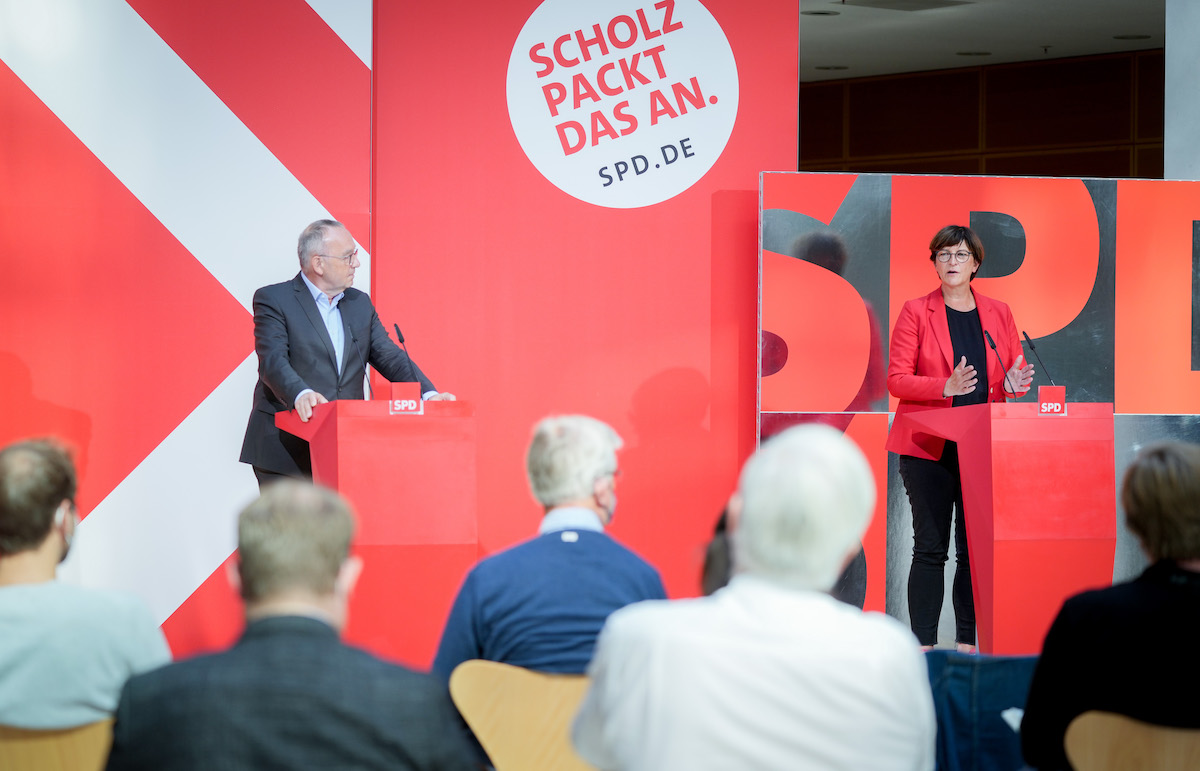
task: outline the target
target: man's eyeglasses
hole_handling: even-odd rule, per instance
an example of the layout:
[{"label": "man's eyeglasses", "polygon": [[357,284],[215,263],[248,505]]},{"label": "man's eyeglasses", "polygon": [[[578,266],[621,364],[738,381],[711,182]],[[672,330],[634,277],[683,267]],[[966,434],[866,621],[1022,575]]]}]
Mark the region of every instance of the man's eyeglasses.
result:
[{"label": "man's eyeglasses", "polygon": [[972,258],[972,254],[967,251],[949,252],[951,251],[939,251],[936,255],[938,261],[944,263],[951,262],[952,258],[955,263],[964,263],[968,261]]},{"label": "man's eyeglasses", "polygon": [[347,255],[339,256],[335,256],[320,254],[317,255],[327,259],[338,259],[343,260],[348,264],[352,264],[359,253],[359,248],[355,247],[352,252]]}]

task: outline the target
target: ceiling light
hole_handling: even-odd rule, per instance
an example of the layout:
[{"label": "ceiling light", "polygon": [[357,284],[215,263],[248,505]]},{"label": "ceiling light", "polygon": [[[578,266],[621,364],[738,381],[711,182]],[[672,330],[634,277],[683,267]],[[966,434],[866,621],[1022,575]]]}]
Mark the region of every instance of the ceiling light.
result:
[{"label": "ceiling light", "polygon": [[1114,35],[1113,40],[1122,40],[1126,41],[1133,40],[1144,40],[1151,39],[1151,35],[1145,34],[1124,34],[1120,35]]},{"label": "ceiling light", "polygon": [[815,69],[821,71],[840,71],[849,69],[849,67],[844,65],[826,65],[822,66],[816,66]]},{"label": "ceiling light", "polygon": [[992,52],[988,51],[961,51],[956,53],[957,56],[972,57],[977,57],[990,56]]},{"label": "ceiling light", "polygon": [[841,4],[846,5],[865,7],[896,11],[916,12],[927,10],[948,8],[955,6],[972,4],[973,0],[841,0]]},{"label": "ceiling light", "polygon": [[814,11],[801,11],[799,15],[822,16],[835,16],[840,15],[840,12],[827,10],[818,10]]}]

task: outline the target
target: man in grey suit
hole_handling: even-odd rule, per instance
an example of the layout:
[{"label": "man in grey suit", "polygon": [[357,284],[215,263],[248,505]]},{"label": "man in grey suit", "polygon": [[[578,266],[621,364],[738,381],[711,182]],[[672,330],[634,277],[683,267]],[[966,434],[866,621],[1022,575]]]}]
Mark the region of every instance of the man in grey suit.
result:
[{"label": "man in grey suit", "polygon": [[238,517],[238,569],[229,573],[244,598],[247,626],[240,641],[227,652],[182,661],[131,679],[120,695],[108,770],[259,769],[474,769],[472,754],[443,685],[432,678],[383,661],[341,642],[338,635],[346,623],[348,598],[361,569],[361,560],[348,554],[355,523],[349,507],[337,494],[304,482],[287,480],[270,485]]},{"label": "man in grey suit", "polygon": [[368,363],[392,382],[419,382],[424,399],[453,399],[454,395],[438,392],[432,383],[387,334],[367,294],[352,288],[355,271],[360,265],[354,239],[340,222],[320,219],[306,227],[299,237],[297,249],[301,271],[292,280],[258,289],[253,298],[256,352],[259,360],[259,378],[239,460],[252,465],[260,485],[279,477],[312,477],[308,443],[275,427],[275,413],[295,408],[302,421],[308,421],[315,405],[338,399],[363,399],[364,370]]}]

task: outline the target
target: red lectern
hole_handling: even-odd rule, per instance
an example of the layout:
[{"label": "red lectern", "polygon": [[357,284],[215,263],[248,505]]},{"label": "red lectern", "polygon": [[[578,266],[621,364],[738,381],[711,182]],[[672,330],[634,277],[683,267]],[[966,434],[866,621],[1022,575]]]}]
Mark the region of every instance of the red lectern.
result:
[{"label": "red lectern", "polygon": [[1111,585],[1116,536],[1116,498],[1112,404],[1069,403],[1067,415],[1040,415],[1037,403],[993,403],[953,408],[934,408],[896,416],[916,429],[958,443],[980,651],[1008,655],[1039,654],[1045,634],[1064,599],[1085,589]]},{"label": "red lectern", "polygon": [[317,405],[309,422],[301,422],[294,411],[277,413],[275,422],[280,429],[309,441],[315,481],[342,493],[353,505],[360,521],[354,549],[364,558],[365,568],[354,596],[346,637],[377,652],[419,666],[428,666],[451,600],[463,573],[477,559],[477,511],[474,407],[469,403],[456,401],[417,402],[419,412],[398,410],[399,401],[383,399],[369,401],[349,400]]}]

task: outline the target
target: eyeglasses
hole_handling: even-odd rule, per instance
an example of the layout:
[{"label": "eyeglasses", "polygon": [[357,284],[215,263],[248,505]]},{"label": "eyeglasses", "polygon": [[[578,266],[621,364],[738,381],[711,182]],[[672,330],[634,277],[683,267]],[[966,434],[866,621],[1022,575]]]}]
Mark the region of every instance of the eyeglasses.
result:
[{"label": "eyeglasses", "polygon": [[948,251],[941,251],[936,254],[937,261],[944,263],[950,262],[952,258],[955,263],[964,263],[970,260],[973,255],[967,251],[952,252]]},{"label": "eyeglasses", "polygon": [[359,248],[355,247],[352,252],[347,255],[339,256],[335,256],[320,254],[317,255],[327,259],[338,259],[343,260],[348,264],[352,264],[359,253]]}]

